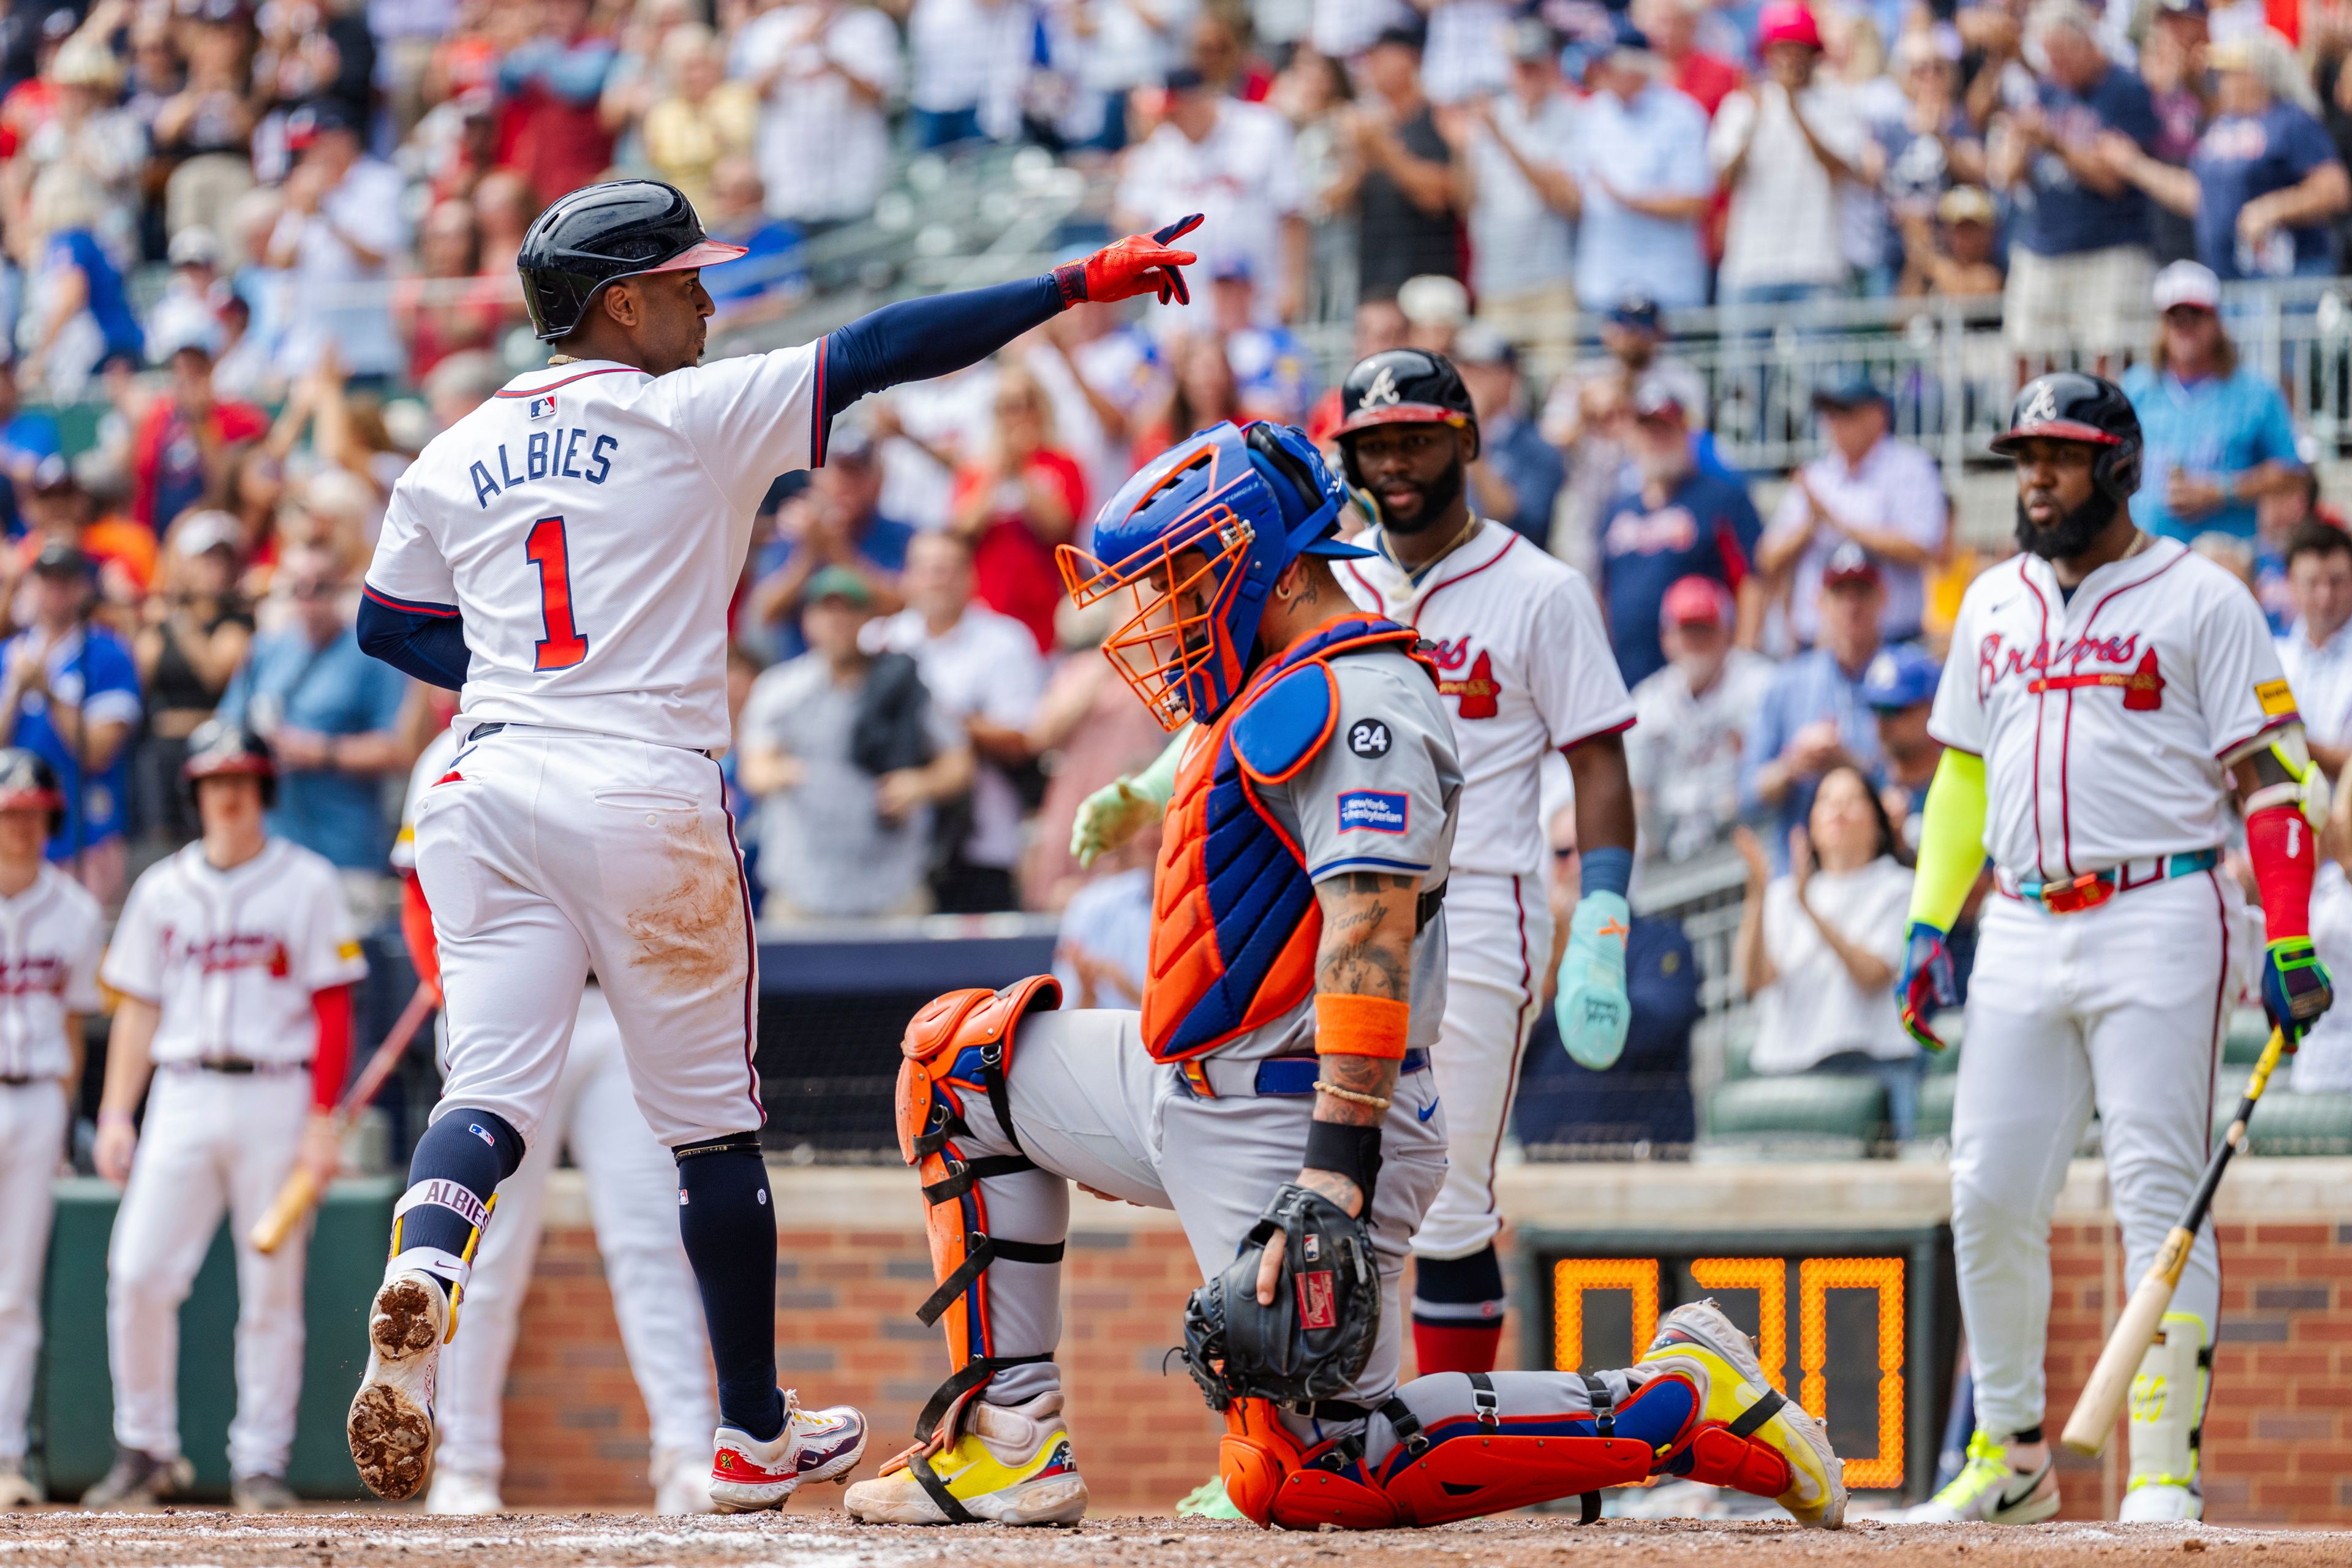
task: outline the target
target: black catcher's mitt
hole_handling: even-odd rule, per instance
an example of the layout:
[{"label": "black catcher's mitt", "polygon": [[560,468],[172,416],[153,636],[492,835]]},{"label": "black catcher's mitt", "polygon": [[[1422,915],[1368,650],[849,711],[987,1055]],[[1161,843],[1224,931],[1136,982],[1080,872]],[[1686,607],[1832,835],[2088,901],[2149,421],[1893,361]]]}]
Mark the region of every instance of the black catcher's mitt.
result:
[{"label": "black catcher's mitt", "polygon": [[[1377,1264],[1366,1224],[1321,1195],[1296,1184],[1286,1184],[1247,1235],[1233,1264],[1192,1293],[1185,1313],[1185,1359],[1212,1406],[1222,1411],[1238,1398],[1262,1397],[1294,1405],[1338,1396],[1360,1376],[1378,1334],[1380,1304]],[[1278,1232],[1286,1238],[1273,1303],[1261,1307],[1256,1298],[1256,1282],[1265,1243]]]}]

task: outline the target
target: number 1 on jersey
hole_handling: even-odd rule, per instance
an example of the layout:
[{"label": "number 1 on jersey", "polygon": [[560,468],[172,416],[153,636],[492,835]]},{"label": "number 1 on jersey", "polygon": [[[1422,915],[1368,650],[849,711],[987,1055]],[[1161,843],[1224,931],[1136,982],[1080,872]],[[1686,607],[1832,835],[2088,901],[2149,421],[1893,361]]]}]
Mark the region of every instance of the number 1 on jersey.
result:
[{"label": "number 1 on jersey", "polygon": [[587,651],[588,640],[579,634],[573,617],[565,522],[562,516],[550,516],[535,521],[527,539],[526,554],[539,571],[544,637],[536,643],[535,669],[542,671],[568,668],[582,662]]}]

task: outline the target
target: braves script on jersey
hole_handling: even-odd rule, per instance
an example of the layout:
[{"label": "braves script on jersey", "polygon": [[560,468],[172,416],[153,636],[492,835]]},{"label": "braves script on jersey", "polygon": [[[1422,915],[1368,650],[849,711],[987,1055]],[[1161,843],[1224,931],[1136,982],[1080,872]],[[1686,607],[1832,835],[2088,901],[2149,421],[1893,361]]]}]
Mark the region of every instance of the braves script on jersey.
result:
[{"label": "braves script on jersey", "polygon": [[[1417,585],[1387,556],[1340,563],[1337,575],[1353,601],[1364,608],[1416,628],[1430,643],[1450,707],[1465,784],[1453,863],[1457,868],[1504,875],[1538,873],[1549,851],[1539,811],[1539,765],[1544,753],[1631,726],[1634,710],[1602,628],[1596,599],[1584,576],[1497,522],[1483,521],[1473,538],[1439,561]],[[1374,527],[1354,542],[1379,550],[1381,531]]]},{"label": "braves script on jersey", "polygon": [[310,1058],[316,1033],[312,994],[363,979],[367,967],[332,865],[310,850],[273,837],[257,856],[224,872],[209,864],[201,843],[192,844],[144,873],[131,891],[100,973],[108,986],[161,1007],[152,1056],[159,1065],[225,1058],[292,1066]]},{"label": "braves script on jersey", "polygon": [[395,486],[366,584],[372,597],[408,612],[462,614],[470,659],[458,722],[512,721],[612,734],[688,749],[724,749],[730,742],[724,688],[726,606],[744,564],[755,506],[777,475],[809,467],[819,458],[820,345],[811,344],[654,375],[610,362],[580,362],[524,374],[429,444]]},{"label": "braves script on jersey", "polygon": [[55,868],[44,865],[30,886],[16,897],[0,899],[0,1078],[14,1079],[58,1078],[71,1070],[73,1058],[63,1028],[66,1014],[93,1014],[102,1005],[97,986],[97,970],[103,942],[103,917],[96,900]]},{"label": "braves script on jersey", "polygon": [[1989,569],[1966,591],[1929,726],[1939,741],[1986,758],[1989,801],[1985,847],[2003,871],[2047,880],[2112,868],[2132,859],[2213,848],[2230,838],[2233,817],[2222,761],[2264,732],[2295,721],[2295,707],[2260,607],[2238,579],[2176,542],[2159,540],[2146,551],[2095,569],[2067,598],[2047,561],[2022,553]]}]

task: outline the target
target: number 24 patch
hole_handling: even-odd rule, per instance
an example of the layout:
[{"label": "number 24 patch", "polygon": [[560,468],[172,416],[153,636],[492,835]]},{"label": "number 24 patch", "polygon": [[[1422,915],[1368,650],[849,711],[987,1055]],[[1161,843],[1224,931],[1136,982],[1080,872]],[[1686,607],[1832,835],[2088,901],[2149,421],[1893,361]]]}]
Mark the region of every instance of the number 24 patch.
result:
[{"label": "number 24 patch", "polygon": [[1409,826],[1410,797],[1402,793],[1355,790],[1342,793],[1338,798],[1338,830],[1341,832],[1360,829],[1392,835],[1405,834]]}]

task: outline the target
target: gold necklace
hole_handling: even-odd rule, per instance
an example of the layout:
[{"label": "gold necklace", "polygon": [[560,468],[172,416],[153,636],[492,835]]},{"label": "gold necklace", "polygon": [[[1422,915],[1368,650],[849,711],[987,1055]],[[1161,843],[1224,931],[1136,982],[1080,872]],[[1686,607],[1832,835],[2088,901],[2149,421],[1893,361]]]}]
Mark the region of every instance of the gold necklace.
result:
[{"label": "gold necklace", "polygon": [[1464,525],[1445,546],[1419,568],[1407,567],[1395,554],[1385,529],[1380,542],[1382,553],[1406,576],[1408,582],[1415,585],[1440,563],[1467,542],[1481,525],[1482,520],[1475,511],[1468,515]]}]

